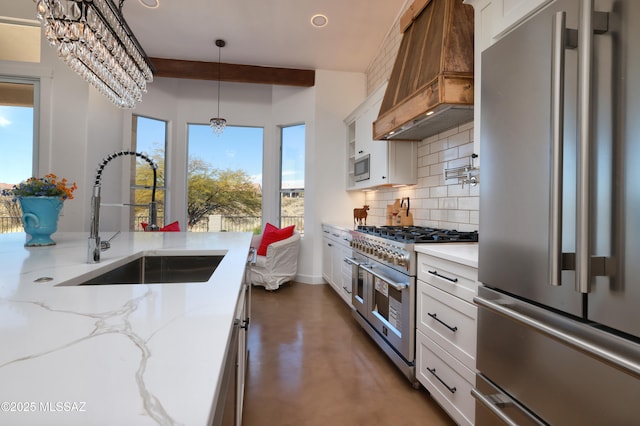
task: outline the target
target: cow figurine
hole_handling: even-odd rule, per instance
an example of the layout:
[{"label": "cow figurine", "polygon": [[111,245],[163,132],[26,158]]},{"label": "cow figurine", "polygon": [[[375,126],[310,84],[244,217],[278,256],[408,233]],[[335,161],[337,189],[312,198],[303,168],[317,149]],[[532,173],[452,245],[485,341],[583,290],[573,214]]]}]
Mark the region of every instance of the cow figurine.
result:
[{"label": "cow figurine", "polygon": [[367,211],[369,210],[369,206],[364,204],[363,208],[354,208],[354,224],[357,225],[366,225]]}]

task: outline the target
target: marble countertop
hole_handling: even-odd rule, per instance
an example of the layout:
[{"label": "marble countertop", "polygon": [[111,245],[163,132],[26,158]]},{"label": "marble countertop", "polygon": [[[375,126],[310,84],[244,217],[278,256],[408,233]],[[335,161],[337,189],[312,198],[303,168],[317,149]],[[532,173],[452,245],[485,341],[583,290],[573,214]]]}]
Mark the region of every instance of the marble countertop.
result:
[{"label": "marble countertop", "polygon": [[[23,425],[106,425],[207,424],[216,397],[251,238],[251,233],[160,233],[121,233],[111,241],[111,249],[102,253],[101,264],[87,264],[87,233],[55,233],[56,246],[24,248],[25,235],[21,233],[0,235],[0,418],[0,424]],[[179,284],[56,286],[60,283],[142,251],[175,254],[196,250],[199,254],[226,255],[208,282]],[[35,282],[39,277],[51,277],[51,282]]]},{"label": "marble countertop", "polygon": [[443,243],[441,244],[416,244],[415,249],[416,252],[436,256],[448,260],[476,268],[478,267],[478,243]]}]

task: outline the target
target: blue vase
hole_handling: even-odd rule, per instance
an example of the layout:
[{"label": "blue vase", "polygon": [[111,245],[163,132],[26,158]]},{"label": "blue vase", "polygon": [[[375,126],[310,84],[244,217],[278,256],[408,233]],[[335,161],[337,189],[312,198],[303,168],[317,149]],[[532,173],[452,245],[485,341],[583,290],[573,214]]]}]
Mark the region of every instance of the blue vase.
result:
[{"label": "blue vase", "polygon": [[51,239],[51,235],[57,231],[57,226],[59,214],[63,206],[63,199],[59,197],[19,197],[18,200],[21,206],[23,214],[22,219],[23,226],[25,231],[30,237],[25,244],[25,246],[48,246],[57,244]]}]

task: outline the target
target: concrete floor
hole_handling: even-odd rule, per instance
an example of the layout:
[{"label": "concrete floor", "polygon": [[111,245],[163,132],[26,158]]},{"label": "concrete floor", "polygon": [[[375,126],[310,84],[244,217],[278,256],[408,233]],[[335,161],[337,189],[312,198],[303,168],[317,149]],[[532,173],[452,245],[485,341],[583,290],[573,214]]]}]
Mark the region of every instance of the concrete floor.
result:
[{"label": "concrete floor", "polygon": [[289,282],[276,291],[268,292],[261,287],[252,287],[252,313],[248,347],[250,352],[243,418],[244,426],[327,425],[331,426],[354,425],[380,426],[445,425],[456,425],[434,401],[423,388],[416,390],[356,323],[348,307],[328,285],[309,285]]}]

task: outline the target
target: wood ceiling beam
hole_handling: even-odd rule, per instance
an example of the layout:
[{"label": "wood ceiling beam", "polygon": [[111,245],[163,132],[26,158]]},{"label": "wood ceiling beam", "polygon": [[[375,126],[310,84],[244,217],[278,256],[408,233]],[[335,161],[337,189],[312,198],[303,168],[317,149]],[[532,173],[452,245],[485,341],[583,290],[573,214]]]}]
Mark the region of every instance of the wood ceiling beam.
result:
[{"label": "wood ceiling beam", "polygon": [[[150,58],[155,69],[154,76],[159,77],[178,78],[204,80],[216,80],[231,82],[281,85],[305,87],[312,87],[315,83],[315,70],[268,67],[249,65],[244,65],[224,63],[180,60],[159,58]],[[218,64],[221,68],[218,73]]]}]

